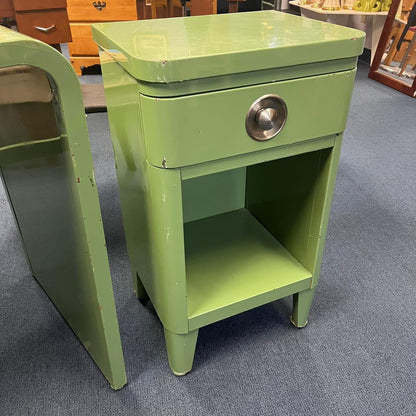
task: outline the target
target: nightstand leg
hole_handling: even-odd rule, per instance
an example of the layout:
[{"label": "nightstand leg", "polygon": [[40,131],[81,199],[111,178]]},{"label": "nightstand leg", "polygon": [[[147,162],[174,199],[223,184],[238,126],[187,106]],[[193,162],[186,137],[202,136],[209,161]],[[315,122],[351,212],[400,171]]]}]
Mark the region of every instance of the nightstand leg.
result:
[{"label": "nightstand leg", "polygon": [[178,376],[184,375],[189,372],[192,368],[198,333],[198,329],[185,334],[176,334],[164,328],[165,340],[166,342],[169,364],[174,374]]},{"label": "nightstand leg", "polygon": [[297,293],[293,295],[293,310],[292,315],[290,319],[293,325],[298,328],[302,328],[306,326],[308,322],[308,318],[310,309],[315,292],[315,288],[311,289],[308,289],[304,291]]}]

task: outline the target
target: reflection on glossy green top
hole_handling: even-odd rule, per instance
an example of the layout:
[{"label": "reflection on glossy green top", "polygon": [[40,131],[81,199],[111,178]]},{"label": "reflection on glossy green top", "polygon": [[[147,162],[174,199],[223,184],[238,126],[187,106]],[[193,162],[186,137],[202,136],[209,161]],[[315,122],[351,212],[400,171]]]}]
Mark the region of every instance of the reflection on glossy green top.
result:
[{"label": "reflection on glossy green top", "polygon": [[274,11],[257,12],[178,18],[93,24],[93,37],[100,46],[111,53],[135,78],[151,82],[171,82],[243,72],[337,59],[359,55],[363,49],[364,33],[356,30]]}]

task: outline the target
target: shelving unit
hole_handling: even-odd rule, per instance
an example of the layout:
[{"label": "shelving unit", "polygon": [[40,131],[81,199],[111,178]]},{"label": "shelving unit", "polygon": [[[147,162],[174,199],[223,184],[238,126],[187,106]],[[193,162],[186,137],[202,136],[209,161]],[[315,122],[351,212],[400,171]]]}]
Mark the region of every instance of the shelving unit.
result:
[{"label": "shelving unit", "polygon": [[302,16],[316,20],[324,21],[335,24],[351,27],[356,27],[358,22],[354,21],[355,16],[360,18],[361,22],[365,24],[365,30],[367,34],[366,45],[371,51],[371,62],[373,60],[381,34],[388,12],[363,12],[352,10],[347,10],[343,9],[335,11],[324,10],[306,5],[299,4],[298,0],[289,1],[289,4],[299,7]]}]

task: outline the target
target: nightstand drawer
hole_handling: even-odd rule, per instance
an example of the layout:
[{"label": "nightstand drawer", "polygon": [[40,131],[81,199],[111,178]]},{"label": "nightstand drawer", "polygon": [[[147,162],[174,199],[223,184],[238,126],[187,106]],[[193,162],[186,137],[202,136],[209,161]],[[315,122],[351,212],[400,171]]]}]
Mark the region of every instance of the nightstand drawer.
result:
[{"label": "nightstand drawer", "polygon": [[68,16],[71,21],[110,21],[133,20],[137,19],[137,11],[136,2],[133,0],[103,0],[99,1],[87,0],[67,0],[67,6]]},{"label": "nightstand drawer", "polygon": [[49,44],[54,44],[71,42],[71,36],[67,14],[65,9],[55,9],[53,10],[42,10],[26,12],[17,12],[16,17],[17,25],[20,32]]},{"label": "nightstand drawer", "polygon": [[14,8],[16,12],[21,11],[39,10],[52,9],[61,9],[66,8],[66,0],[13,0]]},{"label": "nightstand drawer", "polygon": [[89,56],[94,55],[98,57],[99,52],[97,44],[93,41],[91,31],[91,25],[86,23],[84,24],[81,23],[77,24],[70,24],[71,31],[72,37],[72,42],[68,44],[69,52],[71,56]]},{"label": "nightstand drawer", "polygon": [[[346,122],[346,118],[355,74],[355,70],[323,75],[220,91],[173,98],[157,98],[141,95],[140,99],[147,158],[153,166],[172,168],[191,165],[290,144],[343,132]],[[246,132],[246,117],[253,102],[266,95],[277,95],[285,102],[287,110],[287,121],[275,136],[265,141],[255,140]]]}]

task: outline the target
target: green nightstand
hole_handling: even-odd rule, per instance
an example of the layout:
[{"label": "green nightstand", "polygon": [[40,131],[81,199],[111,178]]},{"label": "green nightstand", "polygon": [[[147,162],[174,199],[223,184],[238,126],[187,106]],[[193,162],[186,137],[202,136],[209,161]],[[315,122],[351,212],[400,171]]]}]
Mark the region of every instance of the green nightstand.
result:
[{"label": "green nightstand", "polygon": [[164,327],[170,366],[175,374],[184,374],[191,370],[199,327],[289,295],[294,295],[293,324],[298,327],[305,326],[318,279],[343,130],[345,126],[355,72],[356,61],[363,48],[364,34],[356,30],[271,11],[93,25],[93,36],[100,47],[105,89],[117,169],[126,238],[138,297],[144,299],[149,296]]},{"label": "green nightstand", "polygon": [[83,103],[78,79],[69,62],[53,48],[41,42],[0,26],[0,175],[13,212],[32,273],[77,336],[114,389],[121,389],[126,384],[126,376],[97,190],[94,175]]}]

